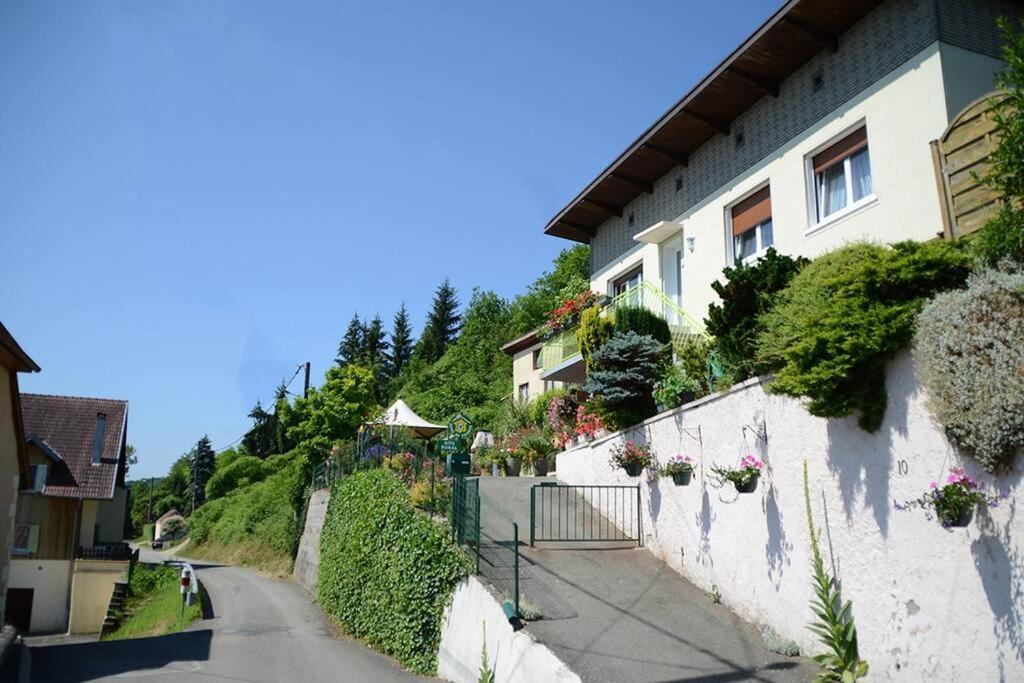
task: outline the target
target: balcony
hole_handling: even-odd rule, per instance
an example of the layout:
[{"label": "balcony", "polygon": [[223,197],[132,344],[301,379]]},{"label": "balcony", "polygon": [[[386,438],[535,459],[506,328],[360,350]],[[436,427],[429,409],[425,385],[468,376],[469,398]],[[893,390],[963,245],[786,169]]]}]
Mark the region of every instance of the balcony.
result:
[{"label": "balcony", "polygon": [[[601,314],[611,316],[617,310],[628,307],[643,307],[665,318],[669,325],[673,347],[677,352],[691,337],[706,338],[707,334],[702,326],[651,282],[643,281],[637,286],[615,297],[604,306]],[[585,370],[575,327],[563,331],[543,343],[540,355],[541,375],[543,379],[576,383],[585,380]]]}]

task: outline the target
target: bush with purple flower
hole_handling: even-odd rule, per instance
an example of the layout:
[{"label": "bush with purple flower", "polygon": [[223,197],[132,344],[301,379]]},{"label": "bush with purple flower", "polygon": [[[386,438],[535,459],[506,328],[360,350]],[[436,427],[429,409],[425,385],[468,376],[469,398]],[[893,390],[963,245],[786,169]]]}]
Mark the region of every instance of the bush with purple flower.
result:
[{"label": "bush with purple flower", "polygon": [[968,525],[972,518],[975,510],[980,506],[995,507],[1002,497],[987,494],[979,490],[976,481],[965,473],[964,468],[952,468],[945,484],[940,486],[938,482],[931,482],[929,490],[917,499],[903,502],[894,501],[895,508],[900,511],[918,508],[923,509],[929,519],[934,515],[944,527],[963,527]]}]

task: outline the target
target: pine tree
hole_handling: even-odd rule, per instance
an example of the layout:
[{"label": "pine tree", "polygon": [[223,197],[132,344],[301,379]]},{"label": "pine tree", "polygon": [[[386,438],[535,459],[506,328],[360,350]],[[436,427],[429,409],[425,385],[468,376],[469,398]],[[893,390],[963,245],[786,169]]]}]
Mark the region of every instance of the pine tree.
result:
[{"label": "pine tree", "polygon": [[362,359],[364,364],[372,369],[383,368],[387,356],[388,344],[380,316],[376,315],[369,324],[364,327],[362,351]]},{"label": "pine tree", "polygon": [[412,332],[404,302],[394,317],[393,328],[390,337],[390,352],[387,356],[387,374],[391,379],[399,377],[411,359],[413,349]]},{"label": "pine tree", "polygon": [[447,277],[441,284],[436,291],[431,312],[428,315],[424,329],[416,349],[416,353],[430,364],[439,360],[458,334],[461,317],[458,313],[459,304],[455,290]]},{"label": "pine tree", "polygon": [[206,484],[214,472],[216,455],[208,436],[204,435],[204,437],[198,441],[196,446],[190,454],[189,481],[191,492],[192,511],[202,505],[205,500],[205,490]]},{"label": "pine tree", "polygon": [[276,452],[276,416],[264,410],[259,399],[256,404],[248,415],[253,421],[253,427],[242,437],[242,444],[249,453],[261,458],[265,458]]},{"label": "pine tree", "polygon": [[275,452],[276,454],[286,453],[294,447],[294,443],[287,436],[287,427],[281,415],[288,410],[287,386],[283,380],[275,391],[275,404],[273,416]]},{"label": "pine tree", "polygon": [[344,336],[339,344],[336,361],[339,365],[343,367],[360,361],[363,353],[366,330],[364,323],[360,320],[358,313],[354,313]]}]

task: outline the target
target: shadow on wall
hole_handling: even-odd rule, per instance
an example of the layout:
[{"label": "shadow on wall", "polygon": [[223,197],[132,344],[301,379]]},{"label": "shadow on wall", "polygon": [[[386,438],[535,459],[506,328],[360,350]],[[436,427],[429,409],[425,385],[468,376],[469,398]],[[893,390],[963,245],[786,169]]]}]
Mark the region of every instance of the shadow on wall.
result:
[{"label": "shadow on wall", "polygon": [[[999,527],[985,509],[978,514],[977,521],[981,535],[971,543],[971,552],[993,616],[993,632],[999,644],[1007,646],[999,649],[998,656],[1001,679],[1008,680],[1006,654],[1009,649],[1018,662],[1024,661],[1024,587],[1024,561],[1010,536],[1016,514],[1016,503],[1011,501],[1005,523]],[[1021,472],[1016,472],[1003,480],[1000,488],[1006,491],[1018,485],[1021,479]]]},{"label": "shadow on wall", "polygon": [[829,468],[837,475],[840,486],[844,511],[849,522],[854,516],[854,504],[859,492],[864,491],[865,503],[871,510],[883,537],[888,537],[891,509],[890,482],[893,432],[905,437],[908,429],[908,403],[916,393],[916,381],[912,362],[888,362],[886,386],[888,397],[884,421],[876,433],[865,432],[857,424],[857,416],[827,420]]},{"label": "shadow on wall", "polygon": [[709,566],[713,566],[713,560],[710,548],[710,532],[714,517],[711,507],[709,494],[706,481],[702,478],[702,498],[701,509],[697,516],[697,523],[700,529],[700,540],[697,552],[698,561]]},{"label": "shadow on wall", "polygon": [[787,541],[784,525],[774,489],[771,485],[763,502],[768,538],[765,547],[766,556],[770,578],[778,590],[784,568],[790,564],[789,555],[793,548],[793,544]]}]

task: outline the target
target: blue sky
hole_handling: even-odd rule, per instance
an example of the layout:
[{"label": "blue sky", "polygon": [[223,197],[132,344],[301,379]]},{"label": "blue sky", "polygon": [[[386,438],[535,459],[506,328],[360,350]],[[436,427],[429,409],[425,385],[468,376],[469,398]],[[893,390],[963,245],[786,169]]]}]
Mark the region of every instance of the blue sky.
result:
[{"label": "blue sky", "polygon": [[0,3],[0,290],[5,294],[0,318],[44,371],[21,379],[23,391],[129,399],[129,438],[141,457],[131,476],[159,476],[205,432],[219,448],[245,432],[248,409],[308,359],[317,384],[353,311],[390,318],[403,299],[418,329],[437,283],[449,275],[466,301],[474,285],[513,297],[540,273],[566,242],[542,235],[544,224],[651,122],[724,57],[775,9],[779,0],[740,0],[732,2],[215,2],[48,2],[25,0]]}]

